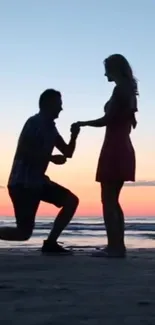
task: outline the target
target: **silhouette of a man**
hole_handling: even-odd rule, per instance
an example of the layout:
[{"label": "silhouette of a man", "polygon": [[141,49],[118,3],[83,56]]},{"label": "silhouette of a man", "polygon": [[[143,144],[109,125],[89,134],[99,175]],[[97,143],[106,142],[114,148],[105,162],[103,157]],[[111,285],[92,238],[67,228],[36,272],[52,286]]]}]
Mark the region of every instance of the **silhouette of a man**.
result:
[{"label": "silhouette of a man", "polygon": [[[23,241],[27,240],[31,237],[33,230],[35,221],[35,217],[40,201],[47,202],[53,204],[61,209],[53,224],[53,228],[48,237],[44,242],[42,248],[42,253],[68,253],[68,251],[57,243],[58,237],[73,217],[79,202],[78,198],[67,189],[51,181],[45,174],[49,162],[56,164],[64,164],[67,158],[71,158],[75,149],[77,136],[79,132],[79,128],[73,128],[69,144],[66,144],[56,128],[54,121],[59,115],[62,109],[62,104],[61,93],[53,89],[48,89],[41,94],[39,101],[39,113],[29,118],[25,124],[19,138],[17,147],[10,175],[8,183],[8,189],[14,208],[16,220],[16,228],[10,227],[6,227],[0,228],[0,239],[11,241]],[[51,155],[55,146],[64,155]]]}]

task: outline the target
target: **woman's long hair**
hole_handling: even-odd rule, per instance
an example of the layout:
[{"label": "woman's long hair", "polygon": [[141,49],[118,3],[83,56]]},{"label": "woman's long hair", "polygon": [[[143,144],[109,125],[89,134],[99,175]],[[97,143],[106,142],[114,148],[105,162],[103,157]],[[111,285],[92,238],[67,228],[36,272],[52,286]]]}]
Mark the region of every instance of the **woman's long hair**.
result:
[{"label": "woman's long hair", "polygon": [[[114,54],[106,58],[104,62],[106,70],[111,74],[115,76],[117,76],[121,78],[129,84],[135,96],[139,95],[137,81],[133,74],[133,73],[132,69],[128,61],[123,55],[119,54]],[[133,128],[135,128],[137,124],[137,122],[135,116],[135,112],[138,111],[137,106],[137,101],[135,97],[135,106],[133,110],[132,119],[132,124]]]},{"label": "woman's long hair", "polygon": [[131,86],[136,96],[140,93],[138,93],[138,88],[137,81],[133,74],[132,69],[128,61],[123,55],[119,54],[114,54],[105,59],[104,63],[107,71],[108,71],[114,75],[121,77],[128,82]]}]

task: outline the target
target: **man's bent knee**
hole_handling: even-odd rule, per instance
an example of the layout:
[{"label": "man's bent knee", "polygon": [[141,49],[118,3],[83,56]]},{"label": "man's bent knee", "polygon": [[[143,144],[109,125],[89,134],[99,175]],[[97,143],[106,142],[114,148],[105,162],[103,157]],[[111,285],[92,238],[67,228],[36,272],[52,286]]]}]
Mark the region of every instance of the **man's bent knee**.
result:
[{"label": "man's bent knee", "polygon": [[24,228],[19,228],[21,240],[24,241],[25,241],[29,240],[32,235],[33,231],[33,228],[28,228],[22,229]]},{"label": "man's bent knee", "polygon": [[76,195],[71,192],[70,191],[67,199],[67,203],[68,203],[76,208],[77,207],[79,203],[79,199]]}]

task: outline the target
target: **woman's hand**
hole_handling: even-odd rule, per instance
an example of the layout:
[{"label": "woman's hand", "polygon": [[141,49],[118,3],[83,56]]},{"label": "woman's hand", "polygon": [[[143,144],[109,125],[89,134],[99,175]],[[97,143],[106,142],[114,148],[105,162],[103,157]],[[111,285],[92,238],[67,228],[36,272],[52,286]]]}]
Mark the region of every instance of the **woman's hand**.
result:
[{"label": "woman's hand", "polygon": [[66,163],[67,160],[65,156],[61,155],[57,154],[59,155],[52,155],[51,158],[51,162],[52,162],[57,165],[61,165]]}]

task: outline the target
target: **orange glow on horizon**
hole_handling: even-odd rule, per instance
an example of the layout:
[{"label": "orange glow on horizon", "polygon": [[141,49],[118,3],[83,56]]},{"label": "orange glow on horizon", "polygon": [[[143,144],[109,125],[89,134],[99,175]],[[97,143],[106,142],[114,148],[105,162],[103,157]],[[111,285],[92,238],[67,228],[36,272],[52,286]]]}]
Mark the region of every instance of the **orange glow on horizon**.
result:
[{"label": "orange glow on horizon", "polygon": [[[155,216],[154,206],[155,188],[153,187],[124,187],[121,194],[120,199],[121,204],[124,210],[125,216]],[[77,216],[102,216],[102,207],[100,199],[100,191],[99,184],[94,184],[96,185],[92,187],[90,183],[88,186],[80,187],[82,186],[77,186],[74,191],[80,199],[80,203],[76,213]],[[0,192],[1,197],[0,210],[0,216],[13,216],[14,213],[11,201],[8,194],[7,189],[1,189]],[[56,216],[59,210],[55,207],[47,203],[41,202],[37,214],[39,216]]]},{"label": "orange glow on horizon", "polygon": [[[67,162],[64,166],[57,166],[50,164],[48,168],[47,173],[52,180],[68,188],[79,197],[80,203],[76,213],[77,216],[102,216],[102,208],[100,194],[100,184],[95,182],[96,165],[97,165],[99,146],[95,147],[95,151],[91,154],[78,144],[77,150],[73,158]],[[155,196],[155,187],[124,187],[121,193],[120,200],[122,206],[125,214],[125,216],[155,216],[154,200]],[[0,216],[13,216],[14,213],[11,201],[8,194],[7,189],[0,189]],[[6,156],[2,166],[3,174],[0,185],[6,184],[6,180],[8,177],[12,162],[13,151],[9,150],[9,154]],[[53,206],[49,204],[41,202],[37,214],[39,216],[55,216],[59,210]],[[151,165],[149,170],[150,174],[147,175],[146,179],[151,179],[151,175],[153,175],[153,166]],[[138,169],[139,173],[136,178],[140,179],[144,173],[142,167]]]}]

